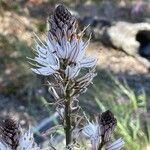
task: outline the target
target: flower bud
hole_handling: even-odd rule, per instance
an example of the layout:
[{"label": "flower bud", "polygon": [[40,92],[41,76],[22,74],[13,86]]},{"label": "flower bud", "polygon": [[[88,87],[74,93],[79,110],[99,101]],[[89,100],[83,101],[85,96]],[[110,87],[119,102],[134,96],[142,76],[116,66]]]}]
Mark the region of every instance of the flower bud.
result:
[{"label": "flower bud", "polygon": [[7,144],[10,148],[14,150],[15,149],[18,147],[19,143],[20,134],[19,125],[16,121],[10,118],[9,118],[5,120],[4,120],[1,125],[0,128],[0,132],[2,139],[3,142]]},{"label": "flower bud", "polygon": [[105,142],[109,141],[109,140],[114,129],[117,124],[117,120],[116,119],[110,110],[107,110],[107,111],[101,114],[99,122],[101,126],[101,131],[103,139]]}]

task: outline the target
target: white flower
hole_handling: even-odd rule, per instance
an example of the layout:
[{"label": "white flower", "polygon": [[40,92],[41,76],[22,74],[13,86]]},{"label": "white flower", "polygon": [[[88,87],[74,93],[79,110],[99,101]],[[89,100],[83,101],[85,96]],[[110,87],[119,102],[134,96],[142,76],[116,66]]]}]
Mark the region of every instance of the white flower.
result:
[{"label": "white flower", "polygon": [[86,42],[86,43],[81,40],[83,39],[77,39],[77,37],[76,37],[72,40],[71,45],[72,48],[69,59],[70,61],[78,64],[79,63],[81,67],[92,67],[96,65],[97,59],[90,57],[86,57],[85,55],[85,51],[89,43],[90,39]]},{"label": "white flower", "polygon": [[66,50],[67,51],[63,53],[67,53],[68,59],[69,61],[76,64],[80,64],[80,67],[91,67],[95,66],[97,60],[94,58],[89,57],[85,57],[85,52],[87,45],[88,47],[89,41],[89,40],[85,43],[81,40],[83,39],[77,39],[77,37],[75,37],[70,43],[70,49],[67,50],[67,48],[65,48]]},{"label": "white flower", "polygon": [[86,57],[82,59],[81,63],[81,67],[92,67],[96,65],[97,59],[89,57]]},{"label": "white flower", "polygon": [[[16,150],[40,150],[40,149],[34,141],[33,134],[29,129],[28,131],[24,133],[25,132],[21,131],[21,136],[19,140],[19,145],[18,145]],[[2,141],[0,141],[0,150],[12,150],[7,144]]]},{"label": "white flower", "polygon": [[24,133],[25,132],[22,132],[19,142],[19,147],[18,145],[17,150],[40,150],[40,149],[34,141],[33,134],[30,129],[29,130]]},{"label": "white flower", "polygon": [[94,138],[98,136],[99,136],[100,131],[99,128],[98,124],[93,123],[89,122],[90,123],[85,126],[84,127],[82,131],[83,135],[88,138]]},{"label": "white flower", "polygon": [[100,142],[101,142],[101,137],[99,125],[94,123],[89,122],[89,124],[88,124],[84,127],[82,131],[83,135],[91,141],[92,149],[93,150],[97,150]]},{"label": "white flower", "polygon": [[97,59],[90,57],[85,57],[85,51],[89,43],[90,39],[85,43],[86,42],[83,42],[81,38],[79,39],[78,40],[77,36],[71,37],[73,38],[69,41],[66,35],[64,35],[60,41],[58,41],[54,40],[53,36],[49,31],[49,42],[47,43],[51,43],[52,46],[51,47],[53,46],[54,51],[55,51],[58,58],[66,59],[70,62],[75,64],[79,64],[81,68],[82,67],[92,67],[96,65]]},{"label": "white flower", "polygon": [[37,36],[36,36],[38,40],[41,43],[36,42],[36,56],[34,59],[28,58],[30,60],[35,62],[36,63],[31,63],[31,62],[29,63],[35,67],[31,69],[31,70],[38,74],[47,76],[56,73],[60,68],[60,59],[66,59],[69,63],[70,64],[66,66],[65,74],[69,76],[69,78],[72,78],[77,76],[79,72],[79,70],[83,67],[88,67],[88,68],[92,67],[96,65],[97,59],[89,57],[85,57],[85,50],[88,45],[89,41],[89,40],[85,43],[81,40],[83,39],[79,39],[76,37],[74,38],[70,41],[68,41],[67,36],[64,35],[60,41],[60,42],[55,40],[51,33],[49,33],[49,35],[46,45],[41,42]]},{"label": "white flower", "polygon": [[11,150],[5,143],[0,140],[0,150]]},{"label": "white flower", "polygon": [[75,78],[78,74],[80,70],[80,67],[78,65],[74,66],[75,65],[70,65],[69,67],[68,65],[65,71],[66,78],[67,77],[69,78],[67,79]]},{"label": "white flower", "polygon": [[123,138],[120,138],[114,142],[113,143],[106,146],[106,150],[120,150],[124,145],[125,144],[123,140],[121,139]]},{"label": "white flower", "polygon": [[59,64],[59,60],[55,54],[53,52],[54,48],[52,44],[48,41],[47,44],[47,46],[40,41],[41,45],[37,42],[36,43],[36,52],[37,56],[33,59],[29,58],[28,59],[33,61],[37,64],[34,64],[30,62],[30,64],[34,66],[35,67],[31,69],[31,70],[38,74],[47,76],[52,74],[56,73],[57,69],[58,71],[60,67]]}]

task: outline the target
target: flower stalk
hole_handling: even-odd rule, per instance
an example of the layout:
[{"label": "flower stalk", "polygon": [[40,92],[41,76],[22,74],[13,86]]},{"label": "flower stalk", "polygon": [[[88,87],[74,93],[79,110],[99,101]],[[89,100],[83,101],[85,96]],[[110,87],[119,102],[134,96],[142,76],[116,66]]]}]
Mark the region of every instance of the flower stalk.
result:
[{"label": "flower stalk", "polygon": [[66,97],[65,106],[65,118],[66,122],[65,127],[66,141],[66,146],[70,144],[71,142],[71,113],[70,104],[70,100],[71,100],[69,96]]},{"label": "flower stalk", "polygon": [[65,98],[64,105],[65,106],[64,113],[64,118],[65,122],[64,127],[66,139],[66,148],[71,142],[71,109],[70,104],[71,102],[70,91],[68,87],[68,85],[69,81],[67,81],[66,80],[65,85],[64,87],[67,87],[63,89],[67,89],[64,91],[64,100]]},{"label": "flower stalk", "polygon": [[[49,19],[49,25],[50,27],[48,32],[46,41],[42,42],[36,35],[36,50],[35,59],[28,58],[32,66],[31,70],[39,75],[47,76],[48,82],[48,89],[54,100],[53,104],[61,120],[60,124],[61,128],[63,126],[65,136],[66,144],[64,148],[67,150],[73,150],[78,142],[81,142],[77,139],[81,136],[89,140],[91,145],[89,146],[93,150],[102,150],[103,148],[106,150],[119,150],[123,147],[124,143],[121,138],[112,143],[111,142],[111,135],[115,128],[117,124],[117,120],[114,116],[111,111],[107,111],[97,116],[97,120],[90,122],[87,118],[84,112],[81,113],[81,108],[78,103],[79,102],[78,98],[82,93],[86,92],[87,88],[92,82],[93,78],[96,76],[95,69],[97,59],[90,57],[85,56],[85,50],[89,43],[90,38],[87,42],[82,41],[83,33],[77,33],[78,24],[76,18],[68,11],[66,7],[62,5],[58,5],[54,11],[53,15]],[[13,119],[9,117],[8,119],[4,120],[4,122],[0,124],[0,150],[42,150],[35,142],[33,134],[31,130],[23,131],[18,122]],[[50,145],[52,149],[57,150],[53,144],[53,137],[51,133]],[[82,72],[81,71],[83,68],[87,70]],[[53,80],[50,78],[53,77]]]},{"label": "flower stalk", "polygon": [[[47,76],[49,80],[53,76],[55,80],[51,81],[51,80],[48,81],[49,91],[54,99],[54,106],[56,107],[56,111],[60,114],[61,124],[64,128],[66,144],[66,149],[73,150],[79,135],[82,131],[85,136],[91,140],[92,150],[101,150],[106,144],[110,139],[111,134],[117,122],[113,115],[109,110],[101,114],[99,119],[99,123],[90,123],[84,126],[81,122],[82,118],[86,123],[86,117],[83,112],[80,112],[81,108],[78,104],[78,98],[82,93],[86,92],[87,88],[92,82],[93,79],[96,75],[95,71],[97,59],[85,56],[85,51],[89,43],[90,39],[86,42],[82,40],[83,36],[83,32],[77,34],[78,25],[77,20],[68,10],[64,5],[58,5],[55,9],[53,15],[49,19],[49,29],[47,37],[45,44],[37,37],[38,42],[36,48],[36,55],[34,59],[30,58],[28,59],[33,62],[29,62],[33,67],[31,68],[33,72],[40,75]],[[123,144],[122,140],[120,140],[106,147],[106,150],[112,150],[111,146],[115,147],[117,146],[119,150]],[[83,68],[87,71],[82,72]],[[83,114],[83,116],[80,115]]]},{"label": "flower stalk", "polygon": [[102,140],[100,144],[99,145],[98,150],[102,150],[103,146],[105,145],[104,138],[102,136]]}]

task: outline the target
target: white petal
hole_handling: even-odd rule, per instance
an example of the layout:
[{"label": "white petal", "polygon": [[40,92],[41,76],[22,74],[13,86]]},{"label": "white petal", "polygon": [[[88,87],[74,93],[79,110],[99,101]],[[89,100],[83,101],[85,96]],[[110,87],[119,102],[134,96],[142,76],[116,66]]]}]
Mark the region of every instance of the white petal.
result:
[{"label": "white petal", "polygon": [[92,150],[98,150],[99,145],[101,141],[101,138],[99,136],[97,139],[93,139],[91,140]]},{"label": "white petal", "polygon": [[107,146],[106,145],[106,150],[120,150],[124,145],[125,144],[123,140],[121,139],[123,138],[121,138],[117,140],[111,144]]},{"label": "white petal", "polygon": [[38,43],[40,43],[43,47],[47,47],[46,46],[36,34],[34,32],[35,37],[36,37],[35,41]]},{"label": "white petal", "polygon": [[99,133],[98,129],[99,131],[98,127],[99,129],[98,125],[90,122],[89,124],[84,127],[82,132],[85,137],[89,138],[93,137],[97,137],[97,136]]},{"label": "white petal", "polygon": [[36,46],[36,50],[39,56],[44,57],[45,57],[46,51],[47,51],[46,48],[41,47],[37,42]]},{"label": "white petal", "polygon": [[[55,55],[55,53],[54,55],[51,51],[50,53],[47,49],[45,49],[45,53],[44,50],[40,48],[38,46],[37,50],[38,54],[36,58],[35,56],[35,61],[36,61],[41,64],[44,65],[43,63],[53,64],[51,65],[53,65],[57,63],[56,59],[57,60],[58,59]],[[42,51],[43,50],[43,52],[41,52],[39,52],[38,48],[41,50],[39,51]]]},{"label": "white petal", "polygon": [[56,72],[57,68],[57,66],[55,67],[51,68],[53,67],[45,67],[35,68],[31,68],[31,70],[37,74],[42,75],[43,75],[47,76],[52,74]]},{"label": "white petal", "polygon": [[58,60],[57,56],[53,55],[52,53],[48,53],[46,56],[46,60],[48,64],[55,65],[59,65],[59,58]]},{"label": "white petal", "polygon": [[52,51],[48,49],[50,47],[46,46],[48,47],[41,47],[37,42],[37,47],[36,52],[37,50],[37,55],[34,59],[30,58],[27,58],[30,60],[34,62],[35,62],[35,64],[31,63],[29,63],[35,67],[37,68],[32,68],[32,72],[33,71],[38,74],[43,75],[50,75],[54,73],[58,70],[59,70],[60,67],[59,60],[56,55],[57,54],[52,53]]},{"label": "white petal", "polygon": [[64,52],[62,48],[59,44],[57,44],[55,45],[56,49],[56,53],[59,58],[63,58],[64,56]]},{"label": "white petal", "polygon": [[65,71],[66,76],[70,79],[73,78],[75,78],[78,74],[80,70],[79,66],[67,66],[67,67]]},{"label": "white petal", "polygon": [[74,37],[73,37],[70,43],[72,48],[73,47],[74,47],[78,41],[78,39]]},{"label": "white petal", "polygon": [[85,42],[81,41],[81,49],[86,49],[88,46],[90,42],[91,37],[86,41],[88,42],[83,43]]},{"label": "white petal", "polygon": [[48,62],[46,61],[47,60],[40,57],[35,57],[33,60],[40,64],[44,66],[47,66],[48,64]]},{"label": "white petal", "polygon": [[79,62],[80,58],[81,60],[83,56],[84,56],[85,52],[82,48],[83,42],[82,40],[78,40],[77,37],[74,37],[71,42],[70,44],[71,46],[71,51],[69,55],[70,55],[69,58],[70,61],[75,62]]},{"label": "white petal", "polygon": [[0,150],[11,150],[6,144],[1,141],[0,142]]},{"label": "white petal", "polygon": [[21,137],[19,141],[19,145],[17,149],[18,150],[40,150],[40,149],[34,141],[33,134],[33,132],[32,134],[30,130],[24,133],[22,131],[22,133]]},{"label": "white petal", "polygon": [[82,40],[82,38],[79,42],[79,46],[80,50],[79,54],[77,58],[77,61],[81,61],[83,58],[85,54],[85,51],[88,45],[89,45],[90,39],[90,37],[86,43],[85,44]]},{"label": "white petal", "polygon": [[55,50],[54,43],[52,43],[48,38],[47,43],[47,47],[48,51],[53,53]]},{"label": "white petal", "polygon": [[61,49],[59,51],[60,56],[61,54],[61,58],[64,58],[62,59],[67,58],[68,58],[69,54],[69,49],[71,51],[70,43],[69,43],[65,37],[64,36],[61,42]]},{"label": "white petal", "polygon": [[68,52],[67,45],[67,41],[65,37],[63,37],[61,42],[62,52],[62,57],[63,59],[67,57],[66,56]]},{"label": "white petal", "polygon": [[92,67],[96,65],[97,59],[89,57],[84,58],[83,60],[81,60],[80,64],[81,62],[81,67]]},{"label": "white petal", "polygon": [[54,53],[56,50],[56,45],[58,45],[58,42],[54,39],[53,35],[49,32],[48,33],[48,34],[47,46],[48,46],[50,52]]},{"label": "white petal", "polygon": [[73,52],[71,52],[69,60],[72,62],[76,62],[76,59],[78,55],[80,50],[79,47],[79,43],[75,43],[77,44],[73,47],[72,46],[72,50],[71,51]]},{"label": "white petal", "polygon": [[65,54],[65,58],[68,59],[70,55],[72,48],[71,50],[71,46],[69,42],[67,40],[66,45],[66,49],[65,47],[66,51]]},{"label": "white petal", "polygon": [[81,61],[83,58],[85,54],[85,49],[84,45],[83,47],[84,43],[81,39],[79,42],[79,48],[80,50],[78,55],[76,59],[76,61]]},{"label": "white petal", "polygon": [[92,149],[93,150],[97,150],[99,145],[101,141],[100,130],[99,125],[94,123],[89,122],[89,124],[84,127],[82,131],[83,135],[91,141]]}]

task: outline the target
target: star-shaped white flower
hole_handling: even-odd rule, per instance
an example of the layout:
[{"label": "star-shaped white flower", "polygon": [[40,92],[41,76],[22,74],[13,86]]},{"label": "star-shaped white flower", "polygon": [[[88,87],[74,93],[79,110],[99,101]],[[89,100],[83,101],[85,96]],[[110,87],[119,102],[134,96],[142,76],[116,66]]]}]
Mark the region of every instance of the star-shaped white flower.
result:
[{"label": "star-shaped white flower", "polygon": [[54,49],[53,45],[48,41],[46,44],[48,45],[43,44],[39,39],[37,36],[36,36],[39,41],[38,43],[36,40],[36,57],[34,59],[30,58],[27,58],[30,60],[35,63],[29,63],[34,67],[31,70],[37,74],[43,75],[46,76],[53,74],[57,72],[58,69],[59,71],[60,66],[58,57],[53,53]]},{"label": "star-shaped white flower", "polygon": [[85,126],[84,127],[82,131],[83,135],[91,141],[92,149],[93,150],[97,150],[100,142],[101,142],[101,137],[99,125],[94,123],[88,122],[90,123]]},{"label": "star-shaped white flower", "polygon": [[81,69],[81,67],[92,67],[96,65],[97,59],[90,57],[86,57],[85,55],[85,51],[89,43],[90,39],[86,42],[83,42],[82,38],[77,38],[77,36],[72,37],[72,38],[70,41],[65,34],[60,41],[56,41],[51,33],[49,33],[49,42],[47,43],[51,43],[51,47],[52,45],[54,50],[55,51],[58,58],[66,59],[70,62],[75,64],[79,64]]},{"label": "star-shaped white flower", "polygon": [[[25,132],[23,132],[20,128],[21,132],[21,133],[17,148],[15,149],[18,150],[40,150],[40,149],[35,142],[33,136],[33,132],[32,134],[31,130],[29,130]],[[0,140],[0,150],[14,150],[9,146],[11,145],[8,145],[4,142],[6,141]],[[8,140],[10,139],[5,139]]]},{"label": "star-shaped white flower", "polygon": [[11,150],[4,142],[0,140],[0,150]]},{"label": "star-shaped white flower", "polygon": [[120,150],[124,145],[125,144],[123,140],[121,139],[123,138],[119,138],[119,139],[112,143],[113,144],[109,144],[106,146],[106,150]]},{"label": "star-shaped white flower", "polygon": [[40,149],[37,145],[34,140],[33,134],[30,129],[28,131],[24,132],[22,132],[19,142],[19,147],[18,145],[17,150],[40,150]]}]

